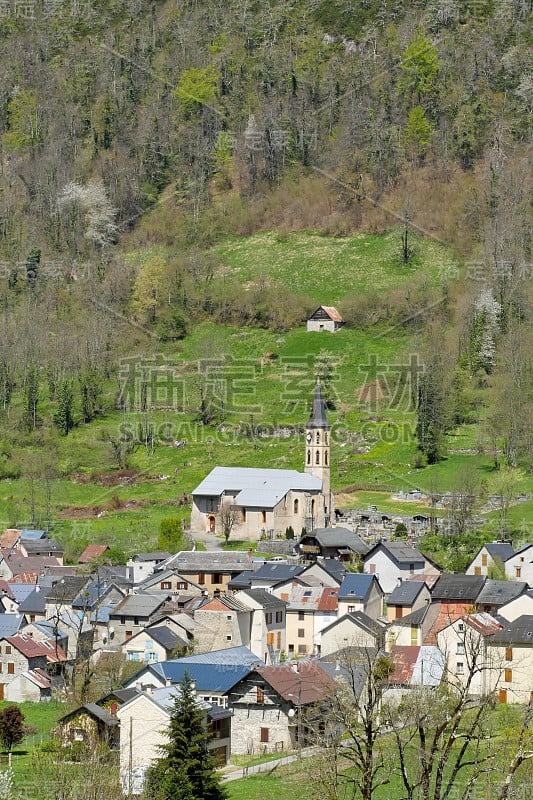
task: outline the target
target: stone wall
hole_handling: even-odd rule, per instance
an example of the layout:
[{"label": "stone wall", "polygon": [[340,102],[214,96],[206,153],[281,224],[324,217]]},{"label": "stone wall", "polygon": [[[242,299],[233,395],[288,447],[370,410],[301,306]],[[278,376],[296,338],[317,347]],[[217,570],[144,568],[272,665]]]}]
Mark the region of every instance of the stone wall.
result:
[{"label": "stone wall", "polygon": [[[231,751],[240,754],[271,752],[296,748],[296,726],[288,723],[292,722],[284,711],[275,706],[259,706],[237,705],[233,707]],[[261,728],[268,729],[268,742],[261,742]]]}]

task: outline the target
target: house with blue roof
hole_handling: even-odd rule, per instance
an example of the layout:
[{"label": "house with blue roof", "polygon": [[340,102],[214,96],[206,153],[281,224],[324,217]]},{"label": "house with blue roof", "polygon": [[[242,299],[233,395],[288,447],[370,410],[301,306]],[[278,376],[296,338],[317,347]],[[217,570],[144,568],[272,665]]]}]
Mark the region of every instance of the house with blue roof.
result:
[{"label": "house with blue roof", "polygon": [[346,614],[361,611],[375,621],[382,616],[384,592],[376,576],[363,573],[347,573],[339,589],[338,598],[338,616],[340,617]]}]

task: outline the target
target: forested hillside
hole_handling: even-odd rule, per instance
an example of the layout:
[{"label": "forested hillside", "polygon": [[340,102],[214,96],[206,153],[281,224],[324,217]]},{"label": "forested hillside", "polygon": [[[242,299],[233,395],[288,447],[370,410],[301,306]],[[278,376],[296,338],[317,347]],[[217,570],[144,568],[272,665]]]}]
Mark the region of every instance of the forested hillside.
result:
[{"label": "forested hillside", "polygon": [[[0,11],[0,269],[1,333],[0,374],[1,476],[16,478],[28,471],[36,445],[50,456],[36,474],[57,474],[57,442],[75,427],[89,426],[116,407],[118,358],[172,347],[208,320],[220,325],[251,326],[282,333],[299,325],[317,302],[337,303],[348,324],[369,336],[409,336],[425,368],[417,390],[419,467],[438,462],[446,453],[445,436],[460,424],[477,425],[469,439],[491,456],[494,470],[504,465],[529,473],[533,466],[533,378],[531,321],[532,105],[533,3],[529,0],[306,0],[258,2],[222,0],[147,3],[140,0],[35,0],[22,6],[14,1]],[[366,255],[350,247],[363,235],[372,234]],[[108,432],[109,466],[122,457]],[[293,237],[304,230],[315,235],[312,246]],[[214,354],[206,344],[190,356],[203,359]],[[61,465],[67,476],[80,466]],[[198,387],[198,406],[207,400]]]}]

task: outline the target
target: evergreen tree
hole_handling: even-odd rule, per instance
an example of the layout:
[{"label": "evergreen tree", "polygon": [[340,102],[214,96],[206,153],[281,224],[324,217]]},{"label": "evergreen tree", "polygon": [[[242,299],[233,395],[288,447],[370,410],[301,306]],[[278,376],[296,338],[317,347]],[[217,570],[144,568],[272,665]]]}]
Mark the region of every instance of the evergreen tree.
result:
[{"label": "evergreen tree", "polygon": [[80,384],[81,402],[81,412],[84,423],[90,422],[101,413],[102,407],[102,384],[100,376],[95,369],[89,368],[81,374],[79,380]]},{"label": "evergreen tree", "polygon": [[68,435],[69,431],[73,428],[74,422],[72,413],[73,405],[73,391],[71,382],[67,379],[63,379],[58,383],[57,392],[57,407],[53,418],[55,424],[63,435]]},{"label": "evergreen tree", "polygon": [[214,762],[207,749],[208,739],[204,714],[197,702],[191,679],[185,674],[171,712],[169,727],[167,732],[168,742],[161,746],[162,757],[148,770],[146,784],[146,797],[150,800],[226,800],[227,796],[226,790],[221,786],[215,770]]},{"label": "evergreen tree", "polygon": [[13,383],[9,367],[5,359],[1,359],[0,362],[0,419],[2,418],[3,414],[7,412],[10,406],[13,388]]},{"label": "evergreen tree", "polygon": [[39,375],[37,367],[33,364],[28,367],[25,381],[23,397],[24,396],[22,424],[26,431],[33,431],[37,426],[37,409],[39,397]]},{"label": "evergreen tree", "polygon": [[443,438],[447,429],[448,411],[442,383],[443,377],[440,373],[438,365],[429,363],[425,374],[420,377],[418,392],[418,401],[416,431],[416,436],[419,450],[426,456],[428,464],[433,464],[441,459]]},{"label": "evergreen tree", "polygon": [[28,285],[33,289],[37,283],[38,270],[41,259],[41,249],[34,247],[31,250],[26,259],[26,276]]}]

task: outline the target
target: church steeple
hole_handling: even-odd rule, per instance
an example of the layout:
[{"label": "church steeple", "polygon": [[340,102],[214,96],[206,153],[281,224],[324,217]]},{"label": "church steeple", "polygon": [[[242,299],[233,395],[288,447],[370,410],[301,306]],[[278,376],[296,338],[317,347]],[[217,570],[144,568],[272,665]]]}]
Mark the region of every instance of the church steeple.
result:
[{"label": "church steeple", "polygon": [[317,380],[310,418],[306,425],[306,429],[317,429],[329,430],[330,426],[325,413],[325,404],[322,395],[320,383],[320,379]]},{"label": "church steeple", "polygon": [[320,381],[317,380],[311,413],[306,426],[305,472],[321,479],[322,483],[322,495],[324,499],[324,520],[330,520],[332,500],[330,490],[330,425],[327,419],[325,405],[321,390]]}]

